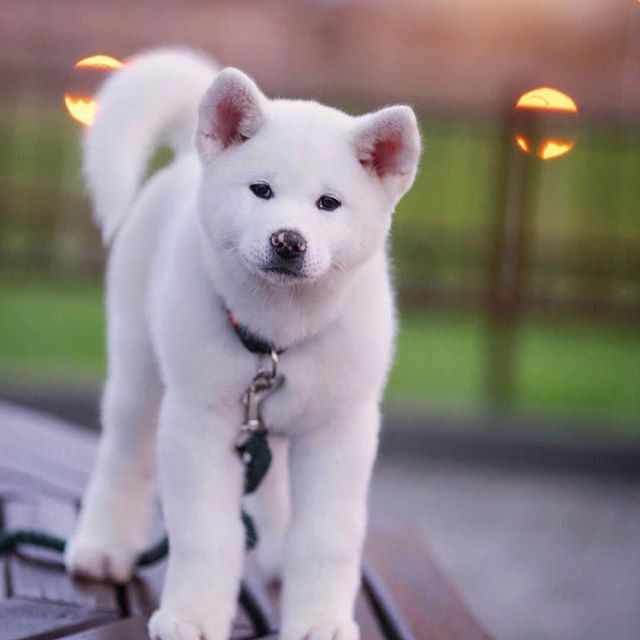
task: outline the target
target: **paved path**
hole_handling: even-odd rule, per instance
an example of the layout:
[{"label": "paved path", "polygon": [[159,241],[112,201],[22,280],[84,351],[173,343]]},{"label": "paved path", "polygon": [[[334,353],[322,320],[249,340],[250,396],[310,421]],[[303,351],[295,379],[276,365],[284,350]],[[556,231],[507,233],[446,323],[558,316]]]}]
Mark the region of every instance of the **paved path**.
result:
[{"label": "paved path", "polygon": [[[147,638],[145,624],[150,613],[157,608],[167,560],[137,570],[135,579],[116,589],[112,584],[70,579],[64,570],[59,553],[23,545],[0,556],[0,640],[72,638],[76,640],[142,640]],[[397,522],[380,519],[370,528],[365,555],[362,588],[357,596],[356,617],[361,627],[363,640],[442,640],[446,639],[485,640],[489,638],[428,554],[419,533],[412,527],[399,527]],[[0,402],[0,531],[33,528],[66,538],[75,526],[80,495],[95,456],[96,434],[76,428],[52,417]],[[236,640],[264,639],[276,640],[280,594],[277,589],[268,588],[249,553],[240,598],[240,605],[231,636]],[[156,518],[152,540],[157,540],[165,533],[160,519]]]},{"label": "paved path", "polygon": [[485,467],[428,462],[422,463],[383,458],[377,468],[372,495],[372,512],[395,516],[398,521],[416,519],[433,552],[472,607],[480,615],[491,633],[504,640],[637,640],[640,636],[640,485],[578,475],[517,471],[501,471]]},{"label": "paved path", "polygon": [[[501,640],[640,640],[640,483],[624,483],[599,477],[538,471],[501,471],[491,467],[470,464],[427,461],[420,463],[383,456],[376,472],[372,497],[373,513],[410,524],[416,520],[431,549],[486,626]],[[56,405],[51,396],[41,406],[88,424],[95,413],[94,401]]]}]

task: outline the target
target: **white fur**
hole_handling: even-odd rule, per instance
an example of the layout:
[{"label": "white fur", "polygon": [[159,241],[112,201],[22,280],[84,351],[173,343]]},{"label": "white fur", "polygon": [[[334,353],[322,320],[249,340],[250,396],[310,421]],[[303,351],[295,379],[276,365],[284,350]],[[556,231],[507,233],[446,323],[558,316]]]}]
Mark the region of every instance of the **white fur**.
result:
[{"label": "white fur", "polygon": [[[280,364],[287,383],[264,404],[264,417],[273,434],[275,462],[264,484],[246,503],[257,518],[260,536],[259,557],[269,574],[284,573],[282,639],[353,640],[359,636],[353,615],[366,518],[366,493],[377,446],[380,400],[392,354],[395,324],[385,245],[393,209],[414,178],[421,146],[415,118],[409,107],[392,107],[358,118],[312,102],[267,99],[250,79],[233,68],[221,72],[208,90],[216,68],[187,52],[163,51],[142,55],[104,85],[97,122],[87,135],[85,169],[105,238],[114,238],[107,273],[108,346],[109,370],[103,401],[103,434],[97,464],[87,489],[78,530],[68,546],[66,561],[70,572],[125,581],[146,541],[149,506],[157,462],[164,514],[172,546],[161,606],[150,621],[150,636],[164,640],[226,640],[234,613],[243,556],[243,528],[239,517],[243,470],[232,445],[243,419],[240,397],[261,363],[242,346],[227,322],[222,302],[252,331],[286,349]],[[299,279],[263,270],[270,259],[269,235],[285,227],[303,234],[308,247]],[[181,153],[135,195],[147,158],[161,137],[169,135]],[[255,181],[269,181],[276,197],[259,199],[248,188]],[[327,192],[343,202],[332,212],[317,209],[316,200]],[[195,146],[184,135],[191,122],[196,130]],[[195,116],[202,95],[198,123]]]},{"label": "white fur", "polygon": [[191,135],[196,123],[197,111],[196,106],[218,71],[211,62],[186,50],[165,50],[130,61],[126,73],[115,73],[105,82],[97,96],[98,102],[106,113],[97,118],[85,139],[84,171],[88,187],[93,198],[95,218],[101,227],[105,241],[111,240],[132,204],[152,152],[161,144],[166,144],[179,153],[192,150]]}]

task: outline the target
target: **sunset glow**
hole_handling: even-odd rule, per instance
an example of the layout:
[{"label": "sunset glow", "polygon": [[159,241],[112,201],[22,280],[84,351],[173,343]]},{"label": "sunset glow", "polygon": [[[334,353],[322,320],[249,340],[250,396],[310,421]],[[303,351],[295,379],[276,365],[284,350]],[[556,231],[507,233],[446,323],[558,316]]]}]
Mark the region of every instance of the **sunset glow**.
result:
[{"label": "sunset glow", "polygon": [[75,68],[99,68],[111,70],[120,68],[124,66],[121,61],[111,56],[100,54],[86,57],[76,62]]},{"label": "sunset glow", "polygon": [[[551,113],[577,114],[578,110],[576,103],[570,96],[558,90],[548,87],[541,87],[524,93],[518,100],[515,106],[516,110],[535,110]],[[532,153],[542,160],[548,160],[561,157],[569,153],[576,143],[572,140],[562,139],[558,137],[547,137],[535,145],[524,135],[516,133],[515,142],[522,151],[528,154]]]},{"label": "sunset glow", "polygon": [[91,126],[94,121],[98,106],[96,99],[76,96],[68,93],[64,95],[64,101],[68,112],[72,118],[86,126]]},{"label": "sunset glow", "polygon": [[555,111],[578,112],[577,106],[571,97],[558,90],[547,87],[537,88],[522,95],[519,99],[516,105],[516,109],[534,109]]},{"label": "sunset glow", "polygon": [[[71,117],[85,126],[92,126],[99,106],[96,100],[91,96],[84,96],[66,92],[64,95],[64,102],[67,110]],[[102,54],[98,54],[83,58],[75,63],[74,68],[79,69],[93,69],[107,71],[113,71],[125,66],[122,62],[114,57]]]}]

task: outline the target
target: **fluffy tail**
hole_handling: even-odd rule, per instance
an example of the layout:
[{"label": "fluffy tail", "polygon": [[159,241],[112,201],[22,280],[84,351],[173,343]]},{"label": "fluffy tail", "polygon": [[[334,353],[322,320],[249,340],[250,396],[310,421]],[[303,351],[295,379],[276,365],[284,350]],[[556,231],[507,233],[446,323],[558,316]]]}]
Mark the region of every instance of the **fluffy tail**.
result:
[{"label": "fluffy tail", "polygon": [[97,95],[99,109],[94,125],[87,130],[84,146],[84,173],[93,202],[94,215],[101,229],[104,242],[109,243],[125,217],[139,188],[149,160],[157,146],[168,144],[177,155],[191,149],[199,102],[218,70],[214,63],[189,50],[157,50],[136,57],[108,78]]}]

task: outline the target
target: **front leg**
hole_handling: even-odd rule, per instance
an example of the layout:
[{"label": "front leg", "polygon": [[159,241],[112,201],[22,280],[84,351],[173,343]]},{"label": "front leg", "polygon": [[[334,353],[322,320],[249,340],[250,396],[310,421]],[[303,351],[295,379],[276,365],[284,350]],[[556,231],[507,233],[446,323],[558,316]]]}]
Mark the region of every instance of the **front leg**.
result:
[{"label": "front leg", "polygon": [[149,632],[152,640],[227,640],[235,613],[243,562],[244,532],[240,516],[243,481],[243,467],[233,448],[234,433],[233,422],[238,417],[225,412],[197,406],[174,393],[169,392],[163,401],[159,437],[159,470],[164,514],[170,542],[169,563],[159,610],[155,612],[149,623]]},{"label": "front leg", "polygon": [[291,476],[293,507],[293,517],[288,539],[284,576],[282,640],[358,640],[359,631],[354,619],[353,609],[360,581],[360,562],[366,524],[368,486],[377,448],[379,413],[377,405],[373,403],[355,409],[327,425],[295,438],[291,448]]}]

